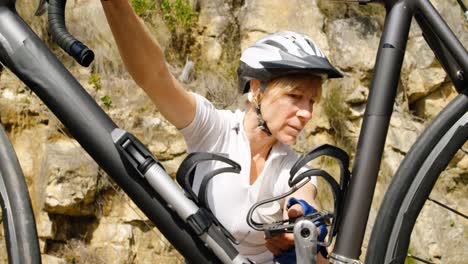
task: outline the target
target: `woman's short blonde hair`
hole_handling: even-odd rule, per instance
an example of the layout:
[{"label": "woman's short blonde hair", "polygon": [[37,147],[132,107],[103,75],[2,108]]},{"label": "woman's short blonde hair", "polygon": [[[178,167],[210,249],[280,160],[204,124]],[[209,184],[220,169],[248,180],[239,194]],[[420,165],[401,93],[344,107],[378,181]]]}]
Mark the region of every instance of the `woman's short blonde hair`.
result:
[{"label": "woman's short blonde hair", "polygon": [[[273,93],[273,99],[275,100],[284,95],[298,88],[298,80],[322,80],[321,76],[307,75],[288,75],[286,76],[278,77],[269,82],[266,87],[264,92],[270,89],[277,88],[281,89],[276,89]],[[315,102],[319,102],[321,97],[322,89],[321,85],[315,88],[317,91],[317,95],[314,99]]]}]

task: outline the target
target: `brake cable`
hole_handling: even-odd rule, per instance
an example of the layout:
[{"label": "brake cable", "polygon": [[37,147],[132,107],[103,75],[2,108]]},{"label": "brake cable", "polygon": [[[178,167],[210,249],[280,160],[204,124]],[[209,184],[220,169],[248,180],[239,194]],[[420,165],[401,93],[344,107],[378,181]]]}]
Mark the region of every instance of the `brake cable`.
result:
[{"label": "brake cable", "polygon": [[458,3],[460,7],[464,13],[466,19],[468,19],[468,10],[464,3],[463,4],[463,0],[457,0]]}]

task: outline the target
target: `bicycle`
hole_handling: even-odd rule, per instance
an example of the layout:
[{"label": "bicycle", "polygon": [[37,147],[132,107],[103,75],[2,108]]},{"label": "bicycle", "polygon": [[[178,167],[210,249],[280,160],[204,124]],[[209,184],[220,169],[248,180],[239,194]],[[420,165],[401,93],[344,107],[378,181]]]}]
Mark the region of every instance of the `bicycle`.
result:
[{"label": "bicycle", "polygon": [[[336,191],[335,212],[331,213],[332,225],[332,237],[336,234],[336,243],[330,258],[331,263],[360,263],[359,257],[385,141],[412,17],[416,18],[427,41],[448,74],[459,94],[438,116],[419,138],[405,158],[393,179],[382,204],[372,233],[366,257],[368,263],[402,263],[407,255],[410,234],[416,219],[437,178],[457,151],[467,152],[464,148],[468,135],[468,93],[466,73],[468,69],[468,53],[428,0],[348,0],[362,4],[384,4],[387,14],[364,118],[349,184],[345,177],[339,185],[330,180]],[[230,242],[234,240],[207,208],[204,196],[199,197],[190,191],[190,174],[199,162],[215,159],[229,164],[224,169],[208,173],[207,181],[223,171],[236,172],[241,168],[222,155],[204,153],[191,155],[184,162],[178,172],[178,180],[184,189],[179,188],[165,172],[160,164],[137,138],[118,128],[15,12],[15,0],[0,0],[0,61],[37,94],[62,122],[83,147],[129,196],[188,261],[195,263],[252,263],[240,255]],[[14,152],[2,126],[0,126],[0,194],[10,263],[40,263],[40,255],[32,210],[23,176]],[[49,0],[49,17],[56,15],[52,31],[55,39],[83,65],[91,63],[93,53],[65,31],[63,11],[66,1]],[[346,175],[347,163],[342,151],[323,146],[328,151],[318,153],[316,149],[298,161],[298,165],[320,155],[330,155],[342,161],[342,173]],[[304,179],[326,173],[315,170],[296,178],[291,174],[290,185],[293,189]]]}]

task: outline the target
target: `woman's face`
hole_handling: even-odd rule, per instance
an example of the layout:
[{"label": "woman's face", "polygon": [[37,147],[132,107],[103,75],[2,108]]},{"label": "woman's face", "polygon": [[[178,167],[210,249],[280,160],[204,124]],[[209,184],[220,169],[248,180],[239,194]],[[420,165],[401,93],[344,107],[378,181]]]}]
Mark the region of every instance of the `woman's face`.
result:
[{"label": "woman's face", "polygon": [[278,85],[268,88],[263,92],[260,104],[262,115],[268,126],[273,136],[280,142],[290,145],[295,144],[297,137],[311,118],[312,118],[313,106],[319,95],[322,83],[321,79],[317,78],[298,78],[293,82],[294,88],[290,92],[279,91],[283,88]]}]

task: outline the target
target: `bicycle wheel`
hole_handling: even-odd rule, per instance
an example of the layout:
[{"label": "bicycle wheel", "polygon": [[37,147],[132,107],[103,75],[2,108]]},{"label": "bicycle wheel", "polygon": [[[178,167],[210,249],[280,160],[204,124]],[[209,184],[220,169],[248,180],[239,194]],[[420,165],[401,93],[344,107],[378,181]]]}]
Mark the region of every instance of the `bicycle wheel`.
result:
[{"label": "bicycle wheel", "polygon": [[[464,94],[460,94],[438,115],[427,129],[421,135],[403,160],[392,181],[381,205],[370,239],[366,257],[366,263],[404,263],[408,255],[408,250],[410,243],[410,238],[417,219],[433,188],[439,176],[444,170],[455,155],[466,155],[466,143],[468,136],[468,97]],[[414,259],[423,263],[433,263],[423,258],[414,257]]]},{"label": "bicycle wheel", "polygon": [[8,263],[12,264],[35,263],[41,263],[41,258],[39,249],[38,240],[34,217],[27,187],[15,153],[10,143],[2,126],[0,124],[0,200],[2,216],[8,259]]}]

